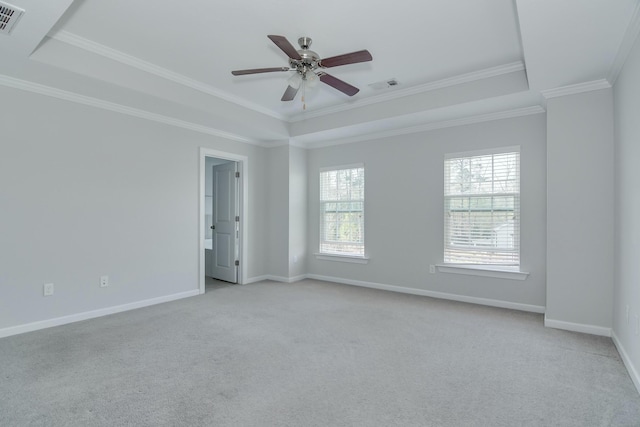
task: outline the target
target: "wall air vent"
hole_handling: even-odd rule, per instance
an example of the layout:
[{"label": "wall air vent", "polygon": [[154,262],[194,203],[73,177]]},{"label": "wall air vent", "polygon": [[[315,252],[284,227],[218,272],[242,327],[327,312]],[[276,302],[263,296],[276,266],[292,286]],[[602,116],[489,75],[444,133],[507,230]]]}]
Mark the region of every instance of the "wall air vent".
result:
[{"label": "wall air vent", "polygon": [[0,34],[9,34],[24,13],[24,10],[9,4],[0,1]]}]

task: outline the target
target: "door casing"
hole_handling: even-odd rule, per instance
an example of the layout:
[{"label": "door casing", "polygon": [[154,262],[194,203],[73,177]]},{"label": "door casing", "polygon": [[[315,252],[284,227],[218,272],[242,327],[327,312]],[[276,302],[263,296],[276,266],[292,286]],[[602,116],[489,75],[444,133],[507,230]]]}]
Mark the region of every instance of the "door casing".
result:
[{"label": "door casing", "polygon": [[247,282],[248,250],[248,227],[247,214],[249,210],[248,185],[249,170],[249,160],[247,156],[240,155],[216,150],[204,147],[200,147],[199,154],[199,207],[198,230],[199,235],[198,256],[199,262],[198,273],[199,290],[201,294],[205,293],[205,205],[205,191],[206,157],[213,157],[237,162],[240,174],[239,183],[239,213],[240,219],[239,223],[238,256],[239,264],[237,283],[242,284]]}]

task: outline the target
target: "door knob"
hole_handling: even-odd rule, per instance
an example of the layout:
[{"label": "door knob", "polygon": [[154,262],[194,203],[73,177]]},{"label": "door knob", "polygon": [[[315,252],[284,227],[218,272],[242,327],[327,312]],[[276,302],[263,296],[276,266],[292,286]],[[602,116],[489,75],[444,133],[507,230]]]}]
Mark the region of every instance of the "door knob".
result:
[{"label": "door knob", "polygon": [[213,231],[215,229],[215,225],[213,225],[210,227]]}]

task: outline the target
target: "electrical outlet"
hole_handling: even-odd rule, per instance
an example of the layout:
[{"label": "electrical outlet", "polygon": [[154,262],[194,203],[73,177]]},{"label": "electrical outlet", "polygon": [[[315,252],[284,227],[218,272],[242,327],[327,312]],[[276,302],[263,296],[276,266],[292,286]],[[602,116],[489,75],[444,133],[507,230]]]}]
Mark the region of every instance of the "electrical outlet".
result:
[{"label": "electrical outlet", "polygon": [[43,285],[43,295],[46,296],[50,296],[54,294],[54,284],[52,283],[47,283]]},{"label": "electrical outlet", "polygon": [[435,265],[430,265],[429,268],[429,273],[434,274],[435,272]]},{"label": "electrical outlet", "polygon": [[106,275],[104,275],[100,277],[100,287],[108,287],[109,285],[109,277]]}]

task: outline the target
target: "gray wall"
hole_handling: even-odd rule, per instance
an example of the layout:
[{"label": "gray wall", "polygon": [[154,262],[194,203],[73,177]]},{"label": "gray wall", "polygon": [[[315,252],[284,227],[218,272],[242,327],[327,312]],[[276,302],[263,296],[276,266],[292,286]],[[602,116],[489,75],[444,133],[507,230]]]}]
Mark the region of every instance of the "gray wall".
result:
[{"label": "gray wall", "polygon": [[547,215],[547,302],[546,321],[585,325],[602,328],[602,333],[607,335],[612,322],[614,222],[614,176],[613,165],[614,155],[613,132],[613,99],[611,89],[607,89],[549,99],[547,106],[547,182],[548,186]]},{"label": "gray wall", "polygon": [[[265,230],[266,192],[265,149],[222,139],[9,88],[0,87],[0,116],[3,126],[0,149],[0,329],[22,324],[196,290],[198,286],[198,216],[199,146],[248,156],[251,168],[250,187],[248,278],[264,275],[266,246]],[[55,294],[49,298],[41,296],[44,282],[55,283]],[[110,275],[110,287],[98,288],[99,276]]]},{"label": "gray wall", "polygon": [[[549,115],[536,115],[311,150],[286,146],[264,149],[4,87],[0,89],[3,130],[0,150],[0,329],[190,291],[198,290],[198,148],[202,146],[249,157],[248,280],[264,277],[291,279],[307,273],[319,277],[405,287],[420,290],[547,307],[549,319],[606,328],[612,326],[637,366],[640,353],[637,337],[626,323],[625,308],[630,305],[631,319],[640,314],[637,264],[637,220],[640,203],[635,186],[639,179],[634,164],[640,131],[637,126],[639,53],[637,45],[616,86],[617,172],[617,272],[614,306],[612,216],[613,167],[612,92],[604,90],[549,100]],[[522,148],[522,269],[531,273],[525,281],[438,273],[430,275],[428,266],[443,261],[443,157],[445,153],[518,145]],[[360,265],[318,260],[313,255],[318,249],[318,168],[364,162],[367,179],[365,240],[370,264]],[[55,296],[42,297],[42,284],[55,282]],[[98,277],[108,273],[112,284],[105,289],[98,288]],[[576,218],[567,214],[577,207],[590,214]],[[550,220],[547,234],[547,206]]]},{"label": "gray wall", "polygon": [[[616,260],[615,267],[614,310],[613,329],[614,337],[628,357],[627,363],[631,364],[635,373],[636,386],[640,389],[640,336],[635,334],[635,323],[640,315],[640,270],[639,266],[640,254],[640,169],[638,165],[640,154],[640,40],[636,40],[635,45],[614,87],[614,102],[616,145],[615,174],[616,188],[616,241],[615,250]],[[629,306],[629,323],[626,317],[626,307]]]},{"label": "gray wall", "polygon": [[289,260],[289,277],[294,278],[306,274],[307,242],[307,177],[308,173],[307,166],[307,150],[297,147],[290,146],[289,149]]},{"label": "gray wall", "polygon": [[[365,164],[366,189],[365,202],[365,247],[371,261],[366,265],[319,260],[310,254],[308,261],[308,272],[318,276],[339,278],[517,303],[538,306],[545,305],[546,123],[544,114],[529,116],[351,144],[321,148],[310,151],[308,156],[309,178],[308,198],[309,202],[308,253],[318,253],[319,237],[318,174],[321,167],[336,166],[361,162]],[[521,182],[522,236],[521,261],[522,269],[531,273],[525,281],[441,273],[429,274],[429,265],[443,262],[443,163],[445,153],[458,152],[515,145],[521,145]]]},{"label": "gray wall", "polygon": [[272,148],[268,150],[269,178],[269,250],[269,276],[275,280],[290,281],[300,277],[306,273],[307,221],[307,168],[306,163],[307,151],[301,148],[286,145]]},{"label": "gray wall", "polygon": [[280,146],[267,150],[268,166],[268,210],[269,214],[265,225],[268,230],[268,244],[267,255],[269,260],[268,273],[279,281],[289,277],[289,231],[289,146]]}]

